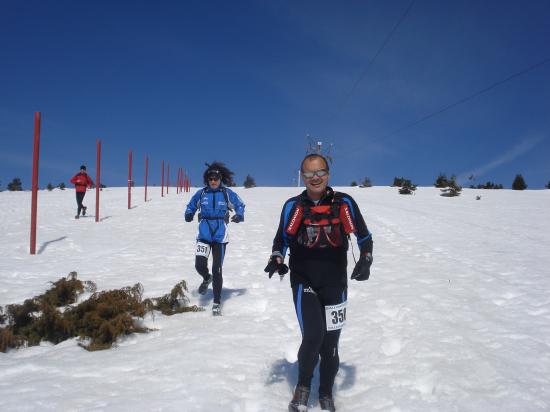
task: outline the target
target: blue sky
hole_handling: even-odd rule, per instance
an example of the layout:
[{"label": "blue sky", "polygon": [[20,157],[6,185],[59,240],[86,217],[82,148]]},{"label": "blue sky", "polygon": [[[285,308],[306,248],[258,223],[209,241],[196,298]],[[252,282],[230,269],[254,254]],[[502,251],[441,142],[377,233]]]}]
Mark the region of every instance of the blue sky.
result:
[{"label": "blue sky", "polygon": [[0,185],[3,189],[16,175],[30,188],[34,111],[42,112],[40,184],[67,182],[83,162],[94,177],[96,139],[102,139],[102,181],[109,186],[126,185],[128,149],[133,149],[135,183],[143,184],[145,155],[150,159],[150,182],[160,182],[160,161],[170,162],[173,174],[178,166],[187,169],[194,183],[199,181],[206,161],[221,160],[235,171],[238,185],[250,173],[261,186],[287,186],[295,184],[297,168],[309,142],[306,136],[332,147],[332,185],[345,185],[368,176],[375,185],[389,185],[397,175],[424,186],[431,185],[440,172],[462,176],[464,185],[483,183],[488,180],[510,187],[516,173],[522,173],[530,189],[541,188],[550,181],[550,3],[546,1],[471,1],[449,2],[421,0],[363,1],[91,1],[2,1],[0,19]]}]

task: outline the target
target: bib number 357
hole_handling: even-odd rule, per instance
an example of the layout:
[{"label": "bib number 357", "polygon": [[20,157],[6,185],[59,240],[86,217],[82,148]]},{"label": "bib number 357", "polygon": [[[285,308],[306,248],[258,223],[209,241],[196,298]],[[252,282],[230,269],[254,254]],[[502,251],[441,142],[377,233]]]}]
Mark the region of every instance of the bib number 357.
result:
[{"label": "bib number 357", "polygon": [[346,308],[347,300],[341,303],[336,305],[329,305],[325,306],[326,318],[326,325],[327,331],[337,330],[342,328],[345,324],[346,320]]},{"label": "bib number 357", "polygon": [[203,256],[208,258],[210,253],[210,245],[202,242],[197,242],[196,247],[196,256]]}]

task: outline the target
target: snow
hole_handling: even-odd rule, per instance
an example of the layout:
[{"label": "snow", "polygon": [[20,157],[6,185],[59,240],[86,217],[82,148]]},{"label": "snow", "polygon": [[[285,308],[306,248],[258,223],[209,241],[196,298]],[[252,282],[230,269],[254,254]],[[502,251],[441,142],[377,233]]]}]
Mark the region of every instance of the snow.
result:
[{"label": "snow", "polygon": [[[183,210],[192,193],[176,194],[174,188],[162,199],[159,188],[149,189],[150,202],[143,202],[143,188],[133,188],[133,208],[128,211],[126,188],[107,188],[102,193],[101,222],[94,222],[95,192],[88,192],[85,202],[90,216],[76,221],[74,191],[40,191],[36,256],[29,253],[30,192],[0,192],[0,306],[19,302],[48,290],[50,283],[76,270],[80,279],[96,281],[99,291],[143,283],[145,298],[165,294],[181,279],[188,281],[191,303],[206,307],[206,312],[148,316],[143,322],[155,331],[126,337],[110,350],[88,352],[77,345],[77,339],[0,353],[0,409],[7,411],[34,410],[204,411],[262,412],[285,411],[297,378],[296,354],[301,339],[288,280],[268,279],[264,271],[283,202],[301,188],[235,188],[247,205],[245,223],[230,224],[230,239],[224,265],[223,317],[211,317],[212,292],[203,297],[195,293],[201,279],[194,271],[194,245],[198,222],[184,223]],[[340,342],[341,367],[334,387],[337,411],[550,411],[550,223],[550,191],[464,190],[460,198],[442,198],[436,188],[419,188],[414,196],[399,195],[394,187],[337,188],[355,197],[375,238],[373,273],[369,282],[349,282],[348,318]],[[318,411],[315,376],[309,410]]]}]

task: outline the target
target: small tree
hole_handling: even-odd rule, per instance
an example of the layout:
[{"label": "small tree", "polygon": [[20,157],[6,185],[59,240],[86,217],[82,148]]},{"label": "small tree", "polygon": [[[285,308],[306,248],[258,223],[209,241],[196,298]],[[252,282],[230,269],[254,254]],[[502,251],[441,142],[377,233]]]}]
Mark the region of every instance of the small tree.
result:
[{"label": "small tree", "polygon": [[351,184],[352,187],[354,187],[358,186],[358,183],[356,181],[352,181]]},{"label": "small tree", "polygon": [[456,181],[456,176],[452,175],[451,180],[447,182],[447,186],[446,188],[442,188],[441,191],[442,192],[441,196],[452,197],[459,196],[462,189],[462,188]]},{"label": "small tree", "polygon": [[528,187],[522,175],[521,174],[517,174],[512,184],[512,189],[515,190],[524,190]]},{"label": "small tree", "polygon": [[52,191],[54,188],[52,184],[50,183],[48,183],[47,188],[48,191]]},{"label": "small tree", "polygon": [[65,183],[61,182],[58,186],[59,189],[61,190],[65,190],[66,186],[65,187]]},{"label": "small tree", "polygon": [[413,194],[417,187],[417,185],[413,184],[410,180],[402,178],[401,179],[401,186],[399,190],[400,195],[401,194]]},{"label": "small tree", "polygon": [[392,187],[399,187],[403,186],[403,184],[406,180],[405,178],[401,177],[402,178],[395,177],[393,181]]},{"label": "small tree", "polygon": [[434,185],[437,188],[444,188],[448,186],[449,182],[446,176],[446,174],[440,173],[435,182]]},{"label": "small tree", "polygon": [[246,188],[251,188],[256,187],[256,184],[254,178],[250,175],[248,174],[246,177],[244,182],[243,185]]},{"label": "small tree", "polygon": [[372,187],[372,183],[369,177],[365,177],[361,185],[363,187]]},{"label": "small tree", "polygon": [[22,183],[20,178],[18,177],[16,177],[7,185],[7,189],[10,191],[22,191]]},{"label": "small tree", "polygon": [[547,185],[545,187],[548,189],[550,189],[550,180]]}]

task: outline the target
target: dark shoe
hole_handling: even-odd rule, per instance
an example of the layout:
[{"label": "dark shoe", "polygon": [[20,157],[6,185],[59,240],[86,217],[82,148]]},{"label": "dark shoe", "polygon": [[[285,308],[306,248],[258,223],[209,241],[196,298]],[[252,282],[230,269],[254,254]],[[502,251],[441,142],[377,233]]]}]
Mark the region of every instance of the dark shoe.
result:
[{"label": "dark shoe", "polygon": [[212,315],[215,316],[220,316],[222,315],[221,308],[221,304],[217,303],[214,303],[212,309]]},{"label": "dark shoe", "polygon": [[82,214],[84,217],[86,214],[87,207],[83,207]]},{"label": "dark shoe", "polygon": [[208,288],[208,287],[212,281],[212,275],[208,275],[203,281],[200,285],[198,289],[198,293],[202,295],[203,295],[207,292]]},{"label": "dark shoe", "polygon": [[332,397],[327,395],[320,395],[319,398],[319,402],[321,410],[326,411],[334,412],[336,411],[334,401]]},{"label": "dark shoe", "polygon": [[75,215],[75,219],[79,219],[80,216],[79,215]]},{"label": "dark shoe", "polygon": [[296,386],[294,394],[292,399],[288,406],[288,412],[307,412],[307,406],[309,397],[310,389],[304,386]]}]

